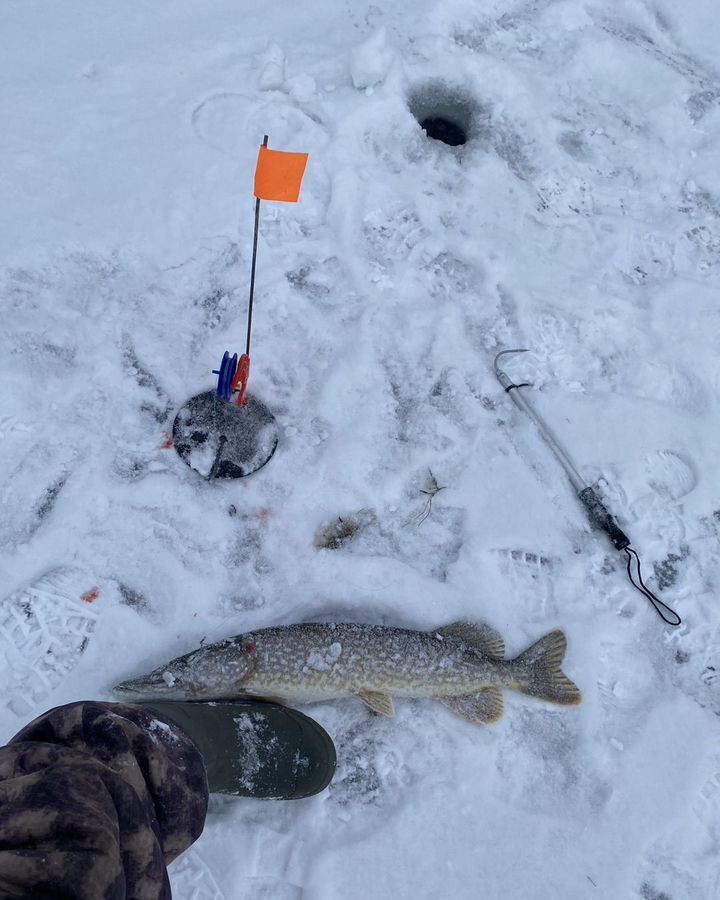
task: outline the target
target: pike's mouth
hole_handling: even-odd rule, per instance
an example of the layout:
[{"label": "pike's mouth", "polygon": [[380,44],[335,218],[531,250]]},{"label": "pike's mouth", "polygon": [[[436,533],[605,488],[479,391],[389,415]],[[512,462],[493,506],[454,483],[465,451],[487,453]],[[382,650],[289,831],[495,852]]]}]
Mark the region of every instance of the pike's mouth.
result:
[{"label": "pike's mouth", "polygon": [[182,682],[168,670],[161,673],[154,673],[149,676],[133,679],[128,679],[118,684],[113,688],[113,692],[119,694],[142,695],[146,697],[151,696],[163,697],[182,689]]}]

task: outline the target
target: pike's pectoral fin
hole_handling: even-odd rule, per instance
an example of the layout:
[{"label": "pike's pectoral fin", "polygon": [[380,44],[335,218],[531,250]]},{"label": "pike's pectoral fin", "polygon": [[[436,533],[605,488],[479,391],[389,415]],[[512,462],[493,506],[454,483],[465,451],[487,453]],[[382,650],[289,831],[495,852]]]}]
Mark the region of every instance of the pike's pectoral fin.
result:
[{"label": "pike's pectoral fin", "polygon": [[473,623],[462,621],[457,621],[434,631],[442,637],[456,638],[479,650],[489,657],[503,659],[505,654],[504,641],[498,632],[490,626],[484,623]]},{"label": "pike's pectoral fin", "polygon": [[381,692],[369,690],[360,690],[356,696],[372,710],[382,715],[393,718],[394,714],[393,704],[390,696]]},{"label": "pike's pectoral fin", "polygon": [[456,697],[437,697],[440,701],[456,714],[475,724],[490,724],[496,722],[502,717],[504,710],[503,694],[500,687],[490,686],[475,694]]}]

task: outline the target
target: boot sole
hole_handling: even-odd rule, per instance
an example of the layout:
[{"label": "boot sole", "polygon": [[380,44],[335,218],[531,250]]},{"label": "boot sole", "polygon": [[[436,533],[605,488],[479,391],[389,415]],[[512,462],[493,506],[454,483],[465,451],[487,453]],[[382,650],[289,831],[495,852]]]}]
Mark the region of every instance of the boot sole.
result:
[{"label": "boot sole", "polygon": [[331,781],[336,768],[336,750],[331,738],[318,723],[298,711],[270,702],[237,700],[233,701],[151,701],[139,704],[174,722],[193,739],[202,754],[206,767],[210,792],[266,799],[301,799],[322,792]]}]

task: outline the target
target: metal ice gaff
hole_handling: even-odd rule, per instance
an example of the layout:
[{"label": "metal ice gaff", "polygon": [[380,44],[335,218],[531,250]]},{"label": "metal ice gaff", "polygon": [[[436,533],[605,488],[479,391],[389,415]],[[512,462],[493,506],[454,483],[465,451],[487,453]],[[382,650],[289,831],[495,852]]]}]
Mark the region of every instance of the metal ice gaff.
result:
[{"label": "metal ice gaff", "polygon": [[[521,388],[531,386],[527,383],[514,383],[506,373],[499,368],[498,359],[505,354],[528,352],[526,348],[521,349],[510,349],[499,352],[494,358],[494,370],[498,380],[513,401],[534,423],[555,457],[560,462],[585,509],[592,526],[604,531],[616,549],[625,551],[627,556],[627,571],[629,579],[635,588],[649,600],[658,614],[668,625],[677,626],[681,624],[681,620],[677,613],[655,595],[643,582],[641,572],[640,559],[636,551],[630,546],[631,540],[621,529],[595,490],[584,482],[566,451],[560,444],[550,428],[521,392]],[[637,581],[634,578],[632,569],[634,565]]]}]

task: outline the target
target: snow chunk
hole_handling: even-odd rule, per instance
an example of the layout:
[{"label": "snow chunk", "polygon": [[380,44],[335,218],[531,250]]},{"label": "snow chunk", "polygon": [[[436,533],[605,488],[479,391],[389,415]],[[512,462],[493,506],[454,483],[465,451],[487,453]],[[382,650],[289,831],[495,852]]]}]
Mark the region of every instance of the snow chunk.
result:
[{"label": "snow chunk", "polygon": [[312,650],[308,656],[307,661],[307,666],[311,669],[319,671],[323,671],[327,669],[328,665],[322,652],[318,650]]},{"label": "snow chunk", "polygon": [[308,655],[307,660],[307,667],[316,671],[326,671],[336,663],[342,654],[342,644],[338,642],[334,642],[329,647],[313,649]]},{"label": "snow chunk", "polygon": [[163,680],[169,688],[175,685],[176,680],[172,673],[167,669],[162,676]]},{"label": "snow chunk", "polygon": [[307,102],[317,93],[317,87],[314,77],[304,74],[287,79],[284,85],[284,89],[291,97],[299,102]]},{"label": "snow chunk", "polygon": [[387,32],[385,27],[381,27],[369,38],[352,52],[351,75],[354,86],[358,89],[364,89],[369,88],[381,82],[385,77],[392,63],[394,56],[394,52],[387,44]]},{"label": "snow chunk", "polygon": [[258,87],[262,90],[280,90],[285,80],[285,55],[279,45],[271,42],[263,53],[256,56],[256,62],[263,67],[258,82]]},{"label": "snow chunk", "polygon": [[152,740],[156,743],[160,743],[161,739],[167,742],[176,743],[180,743],[180,738],[178,732],[173,729],[170,725],[154,718],[148,727],[148,731]]}]

